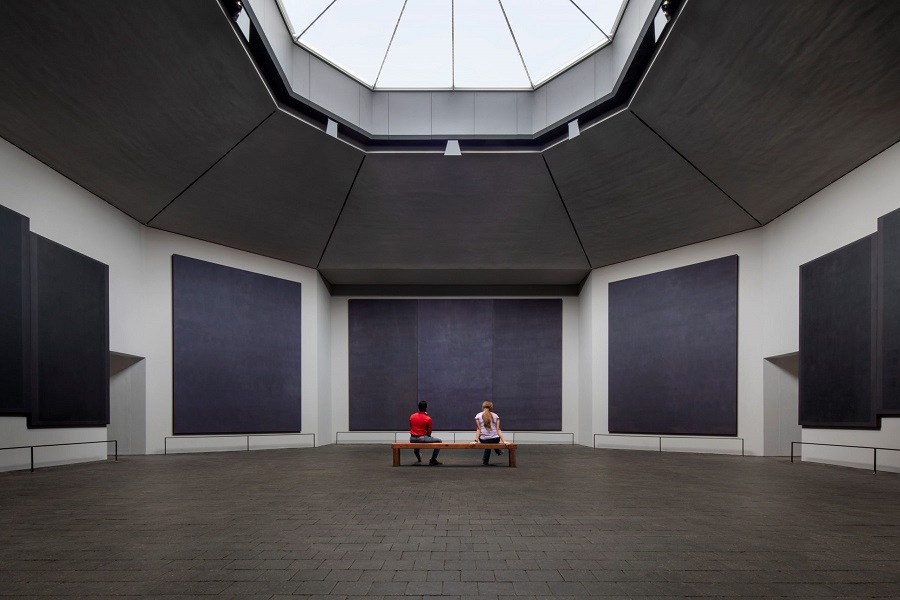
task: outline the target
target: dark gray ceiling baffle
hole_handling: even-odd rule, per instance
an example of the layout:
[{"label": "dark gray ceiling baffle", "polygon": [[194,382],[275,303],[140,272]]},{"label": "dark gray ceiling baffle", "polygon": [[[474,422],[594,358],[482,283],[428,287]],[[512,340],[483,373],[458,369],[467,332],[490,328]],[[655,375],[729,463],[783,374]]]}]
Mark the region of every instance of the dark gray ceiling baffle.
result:
[{"label": "dark gray ceiling baffle", "polygon": [[365,153],[321,132],[285,112],[277,111],[154,219],[150,222],[152,226],[315,268],[322,254]]},{"label": "dark gray ceiling baffle", "polygon": [[5,2],[0,13],[0,135],[100,197],[144,223],[149,220],[275,109],[273,102],[218,2],[92,0],[85,2],[43,0],[39,2]]},{"label": "dark gray ceiling baffle", "polygon": [[678,247],[755,227],[759,224],[628,111],[622,111],[574,138],[546,151],[545,157],[594,268]]},{"label": "dark gray ceiling baffle", "polygon": [[371,154],[366,158],[320,265],[320,271],[332,284],[532,284],[555,285],[578,284],[587,273],[590,267],[540,154],[472,154],[452,157],[439,154]]},{"label": "dark gray ceiling baffle", "polygon": [[[756,227],[778,216],[900,139],[900,2],[873,0],[759,1],[685,0],[629,104],[589,128],[540,154],[536,141],[522,153],[471,154],[474,142],[463,142],[463,157],[416,153],[423,148],[402,146],[411,153],[364,153],[297,119],[274,101],[243,40],[217,0],[157,0],[153,2],[48,0],[3,3],[0,25],[0,135],[129,215],[151,226],[319,269],[337,293],[449,294],[454,293],[574,293],[590,269]],[[374,148],[367,140],[356,140],[360,148]]]},{"label": "dark gray ceiling baffle", "polygon": [[858,0],[723,2],[719,0],[688,0],[631,104],[631,109],[693,164],[764,224],[812,195],[900,139],[900,1]]}]

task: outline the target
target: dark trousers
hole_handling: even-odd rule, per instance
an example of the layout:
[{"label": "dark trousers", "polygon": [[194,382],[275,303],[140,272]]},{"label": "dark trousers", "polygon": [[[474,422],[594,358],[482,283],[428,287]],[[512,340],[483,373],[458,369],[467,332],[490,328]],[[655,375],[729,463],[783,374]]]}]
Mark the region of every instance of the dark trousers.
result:
[{"label": "dark trousers", "polygon": [[[427,443],[441,443],[443,440],[430,436],[414,436],[410,435],[410,442],[414,443],[418,443],[422,442]],[[436,461],[439,453],[440,449],[434,449],[432,454],[431,461]],[[417,461],[421,461],[421,458],[419,449],[414,449],[414,454],[416,457]]]},{"label": "dark trousers", "polygon": [[[491,438],[479,438],[480,443],[500,443],[502,440],[498,437],[493,437]],[[491,450],[486,448],[483,455],[483,461],[485,464],[489,462]],[[502,454],[500,450],[496,449],[495,451],[498,455]]]}]

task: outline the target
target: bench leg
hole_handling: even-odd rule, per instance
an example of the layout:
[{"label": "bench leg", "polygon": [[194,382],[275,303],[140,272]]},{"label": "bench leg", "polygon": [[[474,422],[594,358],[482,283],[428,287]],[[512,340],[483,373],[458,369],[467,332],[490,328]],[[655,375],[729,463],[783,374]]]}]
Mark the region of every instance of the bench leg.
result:
[{"label": "bench leg", "polygon": [[509,448],[509,467],[514,468],[517,466],[516,463],[516,450],[515,448],[511,448],[510,450]]},{"label": "bench leg", "polygon": [[398,448],[394,448],[392,449],[393,459],[393,466],[396,467],[400,466],[400,449]]}]

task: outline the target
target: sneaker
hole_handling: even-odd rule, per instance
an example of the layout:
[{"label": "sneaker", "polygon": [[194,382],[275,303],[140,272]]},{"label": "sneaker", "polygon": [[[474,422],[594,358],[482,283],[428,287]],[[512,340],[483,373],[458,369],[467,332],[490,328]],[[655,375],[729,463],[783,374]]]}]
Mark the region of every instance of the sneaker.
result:
[{"label": "sneaker", "polygon": [[503,451],[500,449],[495,449],[495,453],[499,456],[503,454]]},{"label": "sneaker", "polygon": [[432,459],[429,461],[429,465],[432,466],[442,465],[442,463],[434,459]]}]

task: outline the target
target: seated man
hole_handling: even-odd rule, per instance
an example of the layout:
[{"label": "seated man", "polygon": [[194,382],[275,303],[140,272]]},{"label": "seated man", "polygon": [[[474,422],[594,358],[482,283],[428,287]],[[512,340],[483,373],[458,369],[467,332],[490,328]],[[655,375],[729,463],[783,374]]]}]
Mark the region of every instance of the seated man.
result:
[{"label": "seated man", "polygon": [[[415,443],[439,443],[443,441],[430,435],[433,430],[431,417],[427,413],[427,401],[420,401],[418,404],[418,412],[412,414],[409,419],[410,425],[410,442]],[[438,465],[443,464],[437,461],[437,459],[440,449],[436,448],[433,452],[429,465]],[[422,463],[419,449],[414,449],[414,453],[418,463]]]}]

